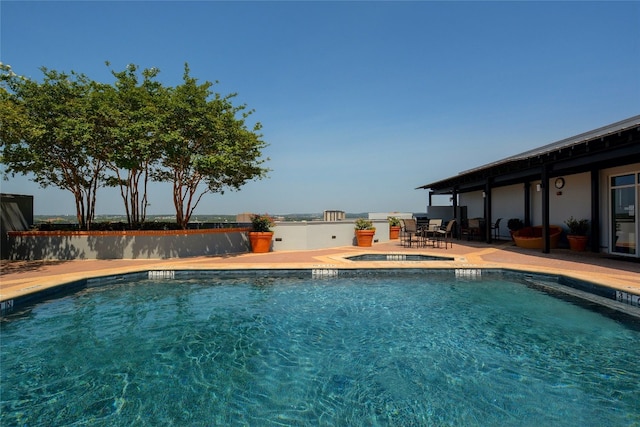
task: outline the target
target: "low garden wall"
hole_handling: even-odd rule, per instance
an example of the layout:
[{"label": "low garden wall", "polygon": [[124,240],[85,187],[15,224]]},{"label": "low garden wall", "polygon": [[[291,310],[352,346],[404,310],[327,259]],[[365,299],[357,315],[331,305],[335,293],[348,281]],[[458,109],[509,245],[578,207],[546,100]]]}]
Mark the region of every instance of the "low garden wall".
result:
[{"label": "low garden wall", "polygon": [[[279,222],[273,229],[274,233],[274,240],[272,244],[273,251],[306,250],[311,250],[335,247],[356,245],[355,232],[354,228],[355,224],[355,220],[339,220],[337,221]],[[386,219],[380,220],[372,220],[373,224],[376,229],[374,240],[377,242],[384,242],[389,241],[389,225]]]},{"label": "low garden wall", "polygon": [[[145,231],[18,231],[8,232],[8,258],[12,260],[61,260],[84,259],[160,259],[245,253],[251,251],[248,236],[249,228],[217,228],[209,229]],[[343,246],[351,246],[356,244],[353,221],[311,221],[309,222],[278,222],[274,229],[271,251],[311,250]],[[389,226],[386,220],[372,220],[376,230],[374,238],[376,242],[389,242]]]},{"label": "low garden wall", "polygon": [[234,229],[174,230],[146,231],[93,231],[64,232],[60,231],[44,232],[40,231],[8,232],[8,249],[9,259],[18,260],[60,260],[83,259],[144,259],[177,258],[249,252],[249,245],[247,235],[248,228],[238,228]]}]

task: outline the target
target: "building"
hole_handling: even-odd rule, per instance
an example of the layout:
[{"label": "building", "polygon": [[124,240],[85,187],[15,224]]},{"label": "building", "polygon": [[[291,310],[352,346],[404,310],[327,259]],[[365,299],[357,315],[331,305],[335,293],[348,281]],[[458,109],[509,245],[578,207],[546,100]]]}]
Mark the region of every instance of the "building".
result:
[{"label": "building", "polygon": [[8,231],[23,231],[28,230],[34,225],[33,202],[33,196],[29,195],[20,195],[1,193],[1,201],[0,238],[0,257],[5,260],[8,256],[9,249]]},{"label": "building", "polygon": [[433,195],[451,195],[454,213],[458,206],[467,206],[467,217],[484,217],[485,237],[491,243],[491,224],[498,218],[521,218],[526,225],[541,225],[543,229],[543,253],[549,253],[549,225],[562,225],[570,216],[588,219],[590,223],[590,250],[595,251],[639,258],[638,248],[640,233],[640,225],[635,210],[640,198],[640,115],[630,118],[473,169],[461,172],[454,176],[417,187],[429,191],[429,206]]}]

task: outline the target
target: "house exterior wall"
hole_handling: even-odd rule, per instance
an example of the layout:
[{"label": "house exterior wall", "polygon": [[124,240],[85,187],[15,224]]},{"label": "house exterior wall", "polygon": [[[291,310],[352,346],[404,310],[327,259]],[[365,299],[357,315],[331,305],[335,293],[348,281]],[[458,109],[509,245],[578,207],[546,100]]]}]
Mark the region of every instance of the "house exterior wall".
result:
[{"label": "house exterior wall", "polygon": [[[523,186],[521,183],[516,185],[492,188],[491,198],[492,206],[491,219],[494,223],[498,218],[502,218],[499,230],[498,238],[505,239],[510,238],[507,222],[511,218],[518,218],[524,221],[525,215],[524,210],[525,202],[524,204]],[[482,196],[482,191],[459,194],[460,205],[467,205],[467,218],[484,218],[484,199]]]},{"label": "house exterior wall", "polygon": [[[563,176],[565,184],[561,190],[554,187],[555,177],[551,179],[548,184],[550,189],[549,204],[549,216],[551,225],[557,225],[566,229],[565,221],[571,216],[579,219],[584,218],[591,219],[591,182],[590,173]],[[510,218],[518,218],[524,221],[525,217],[524,183],[507,186],[493,188],[491,196],[492,207],[491,211],[492,223],[502,217],[499,238],[509,238],[507,223]],[[460,205],[468,205],[468,218],[484,217],[484,201],[481,191],[460,194]],[[537,191],[537,186],[542,182],[533,180],[530,184],[530,211],[531,225],[542,225],[542,191]]]},{"label": "house exterior wall", "polygon": [[[632,117],[496,161],[480,167],[461,172],[454,176],[418,187],[430,190],[430,201],[433,194],[448,195],[502,183],[520,183],[520,188],[514,194],[527,195],[529,200],[516,199],[512,204],[504,196],[510,189],[498,190],[499,186],[491,190],[491,220],[507,217],[526,217],[534,225],[540,225],[547,215],[550,225],[559,225],[566,230],[565,221],[572,216],[577,219],[591,219],[598,208],[598,234],[601,238],[601,248],[616,254],[640,257],[640,221],[637,216],[637,206],[640,201],[640,166],[640,114]],[[482,216],[481,191],[470,191],[468,195],[460,195],[460,204],[468,206],[469,217]],[[553,175],[541,193],[536,186],[547,173]],[[564,178],[565,184],[560,190],[553,185],[558,176]],[[612,174],[629,175],[615,181],[616,187],[611,186]],[[599,242],[591,240],[590,250],[597,250]],[[549,203],[543,207],[542,194],[549,196]],[[595,187],[601,190],[595,199],[591,197]],[[504,207],[503,202],[508,206],[516,206],[515,211]],[[543,252],[548,254],[550,247],[546,243]],[[518,213],[526,207],[532,211]],[[601,174],[597,178],[592,174]]]},{"label": "house exterior wall", "polygon": [[484,201],[481,190],[475,192],[463,193],[459,195],[459,206],[467,206],[467,218],[480,218],[484,217]]},{"label": "house exterior wall", "polygon": [[499,238],[506,239],[510,238],[509,230],[507,226],[508,220],[512,218],[518,218],[524,221],[524,204],[523,185],[519,184],[503,187],[499,187],[492,189],[491,199],[492,203],[492,222],[495,222],[498,218],[502,218],[499,230]]},{"label": "house exterior wall", "polygon": [[[556,189],[554,183],[556,178],[550,179],[548,183],[549,193],[549,221],[550,225],[557,225],[562,227],[566,230],[565,220],[572,216],[578,219],[586,218],[590,220],[591,214],[591,183],[590,173],[581,173],[579,174],[562,176],[566,182],[562,189]],[[533,181],[531,184],[531,213],[532,225],[542,225],[542,191],[537,191],[537,185],[541,184],[541,181]]]},{"label": "house exterior wall", "polygon": [[[550,189],[549,200],[549,221],[551,225],[559,225],[567,232],[566,220],[572,216],[577,219],[587,219],[591,221],[591,172],[569,175],[563,175],[565,182],[563,189],[556,189],[554,183],[556,178],[551,178],[548,184]],[[599,247],[602,252],[611,253],[611,247],[611,176],[640,173],[640,162],[618,167],[599,170],[600,191],[599,196],[600,236]],[[501,232],[501,237],[507,232],[506,223],[509,218],[524,218],[524,205],[522,184],[492,189],[492,220],[502,217],[506,227]],[[531,219],[532,225],[542,225],[542,192],[536,190],[541,181],[532,181],[530,190],[531,200]],[[471,193],[477,199],[481,192]],[[640,225],[636,224],[636,236],[639,232]]]}]

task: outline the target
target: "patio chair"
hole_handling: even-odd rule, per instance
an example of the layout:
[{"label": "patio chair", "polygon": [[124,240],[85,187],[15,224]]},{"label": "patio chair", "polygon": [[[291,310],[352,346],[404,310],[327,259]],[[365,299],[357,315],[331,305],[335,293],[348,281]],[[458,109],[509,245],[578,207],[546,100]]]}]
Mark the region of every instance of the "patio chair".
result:
[{"label": "patio chair", "polygon": [[414,241],[417,247],[424,241],[422,231],[418,228],[416,219],[405,219],[401,220],[402,224],[401,242],[403,246],[407,247],[411,247]]},{"label": "patio chair", "polygon": [[442,227],[442,219],[431,219],[428,224],[428,229],[429,233],[434,233]]},{"label": "patio chair", "polygon": [[428,224],[424,231],[424,235],[426,240],[433,240],[435,246],[435,240],[437,240],[438,234],[438,230],[440,230],[442,226],[442,219],[431,219]]},{"label": "patio chair", "polygon": [[445,245],[445,249],[447,249],[447,244],[450,243],[452,248],[453,244],[453,231],[456,223],[456,219],[451,219],[447,224],[446,229],[440,229],[437,231],[438,235],[438,241],[444,241]]},{"label": "patio chair", "polygon": [[493,231],[494,240],[496,240],[498,239],[500,234],[499,229],[500,223],[502,219],[503,218],[498,218],[494,224],[492,224],[491,228]]},{"label": "patio chair", "polygon": [[468,219],[467,226],[467,227],[462,229],[461,232],[461,236],[467,235],[467,240],[471,240],[471,239],[476,237],[476,236],[480,237],[480,220],[478,219]]}]

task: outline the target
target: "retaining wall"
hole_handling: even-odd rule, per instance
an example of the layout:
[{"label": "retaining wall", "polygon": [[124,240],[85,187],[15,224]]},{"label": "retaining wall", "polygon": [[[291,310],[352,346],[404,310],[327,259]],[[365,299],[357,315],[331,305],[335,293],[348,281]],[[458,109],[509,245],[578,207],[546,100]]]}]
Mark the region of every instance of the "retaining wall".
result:
[{"label": "retaining wall", "polygon": [[[251,228],[236,228],[234,229],[213,229],[153,231],[89,231],[67,232],[55,231],[49,232],[17,231],[8,233],[8,259],[17,260],[61,260],[84,259],[151,259],[178,258],[245,253],[251,251],[247,233]],[[309,222],[279,222],[274,228],[274,238],[272,242],[272,251],[307,250],[356,245],[354,229],[354,221],[313,221]],[[373,221],[376,228],[375,241],[384,242],[389,241],[389,226],[386,220]]]},{"label": "retaining wall", "polygon": [[212,255],[219,255],[248,252],[249,248],[247,233],[248,228],[230,229],[146,231],[63,232],[9,232],[8,245],[9,260],[35,260],[108,259],[144,259],[177,258]]}]

